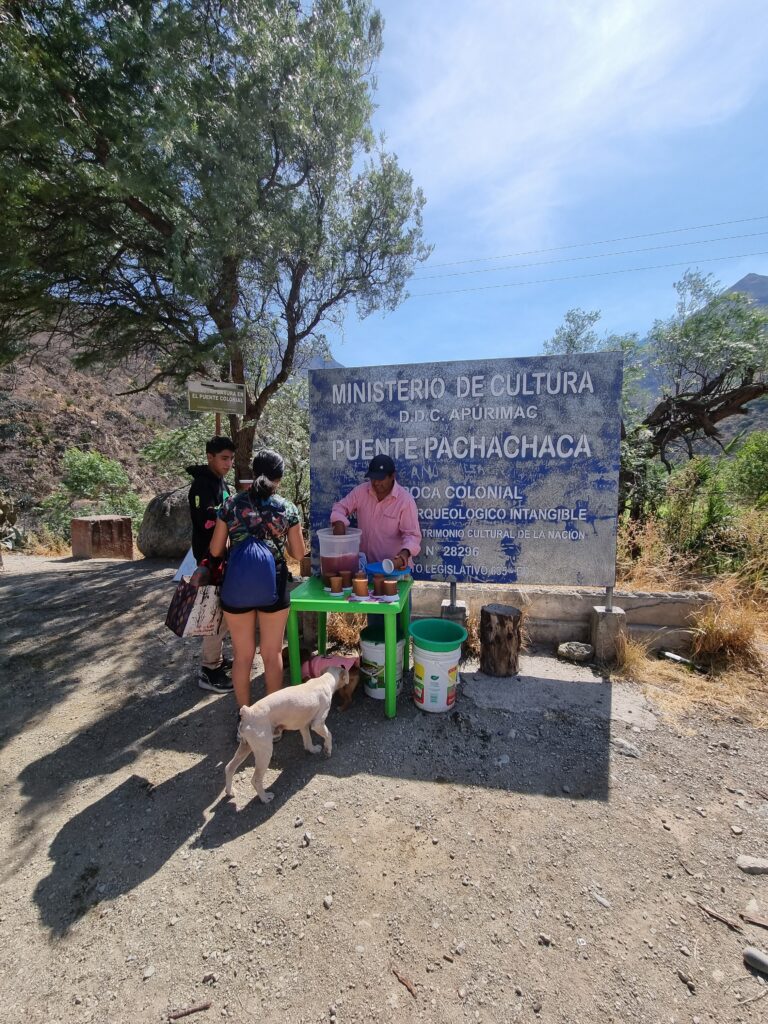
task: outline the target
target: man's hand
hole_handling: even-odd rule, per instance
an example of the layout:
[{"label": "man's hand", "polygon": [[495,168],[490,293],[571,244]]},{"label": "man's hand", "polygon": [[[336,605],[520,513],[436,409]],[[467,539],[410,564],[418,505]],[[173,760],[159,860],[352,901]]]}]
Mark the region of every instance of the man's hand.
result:
[{"label": "man's hand", "polygon": [[403,570],[407,567],[410,556],[410,552],[403,548],[393,559],[394,568],[397,570]]},{"label": "man's hand", "polygon": [[334,535],[346,535],[346,526],[343,522],[337,521],[332,524],[332,531]]}]

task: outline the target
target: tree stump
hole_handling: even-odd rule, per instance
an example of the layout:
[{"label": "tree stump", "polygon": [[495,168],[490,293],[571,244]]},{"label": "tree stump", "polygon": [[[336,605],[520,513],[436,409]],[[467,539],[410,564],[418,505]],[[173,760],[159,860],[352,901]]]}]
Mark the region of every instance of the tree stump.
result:
[{"label": "tree stump", "polygon": [[480,621],[480,671],[486,675],[497,676],[509,676],[516,675],[518,671],[518,660],[521,641],[521,627],[522,611],[516,607],[501,605],[487,605],[482,607]]}]

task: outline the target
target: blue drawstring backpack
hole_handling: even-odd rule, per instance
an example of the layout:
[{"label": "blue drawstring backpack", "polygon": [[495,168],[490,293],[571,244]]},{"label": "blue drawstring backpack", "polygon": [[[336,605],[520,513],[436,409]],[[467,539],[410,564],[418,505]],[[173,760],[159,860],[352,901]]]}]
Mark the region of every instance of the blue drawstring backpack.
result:
[{"label": "blue drawstring backpack", "polygon": [[251,608],[273,605],[277,600],[276,569],[274,557],[271,551],[265,543],[255,537],[249,537],[230,552],[222,585],[220,591],[220,599],[223,604],[232,608]]}]

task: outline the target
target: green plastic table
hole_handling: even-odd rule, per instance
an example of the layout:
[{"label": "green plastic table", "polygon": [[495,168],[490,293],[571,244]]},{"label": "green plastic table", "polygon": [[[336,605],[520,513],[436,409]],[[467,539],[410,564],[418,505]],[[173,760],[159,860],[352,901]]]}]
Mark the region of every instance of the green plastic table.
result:
[{"label": "green plastic table", "polygon": [[384,670],[385,692],[385,717],[394,718],[396,714],[397,619],[399,615],[406,640],[403,670],[407,672],[409,659],[407,639],[409,635],[410,613],[409,592],[413,584],[413,577],[405,576],[398,581],[398,600],[390,602],[362,601],[351,601],[346,597],[334,598],[325,592],[321,577],[311,577],[290,593],[290,609],[287,624],[287,635],[290,666],[290,680],[293,685],[301,683],[301,667],[299,647],[298,612],[318,612],[318,654],[326,654],[327,638],[326,627],[328,613],[355,614],[365,613],[382,615],[384,619],[385,645],[385,666]]}]

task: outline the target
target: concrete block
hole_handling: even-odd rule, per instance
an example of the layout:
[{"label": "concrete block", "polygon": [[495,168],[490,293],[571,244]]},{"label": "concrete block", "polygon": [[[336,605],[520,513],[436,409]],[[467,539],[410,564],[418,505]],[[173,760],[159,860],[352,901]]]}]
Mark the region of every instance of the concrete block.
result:
[{"label": "concrete block", "polygon": [[131,560],[133,556],[132,522],[129,516],[91,516],[71,520],[71,540],[73,557],[82,559],[101,558],[114,558]]},{"label": "concrete block", "polygon": [[625,611],[620,608],[609,609],[603,605],[592,607],[590,621],[591,643],[595,650],[595,660],[601,663],[611,663],[616,661],[619,647],[626,635],[627,628]]}]

